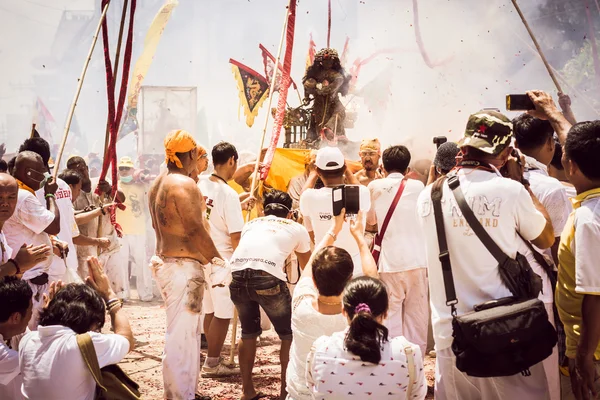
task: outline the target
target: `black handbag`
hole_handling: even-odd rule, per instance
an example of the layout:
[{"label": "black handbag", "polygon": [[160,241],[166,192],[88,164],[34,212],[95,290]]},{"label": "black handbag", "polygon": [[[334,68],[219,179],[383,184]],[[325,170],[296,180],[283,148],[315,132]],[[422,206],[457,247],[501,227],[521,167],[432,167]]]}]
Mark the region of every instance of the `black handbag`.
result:
[{"label": "black handbag", "polygon": [[531,269],[525,257],[519,254],[515,260],[504,254],[483,228],[469,207],[462,192],[457,175],[448,178],[449,185],[460,208],[471,229],[494,256],[499,263],[499,275],[513,296],[489,301],[475,306],[474,311],[458,316],[456,308],[457,300],[446,238],[441,202],[444,179],[440,179],[434,184],[431,195],[437,232],[446,298],[446,304],[451,307],[453,334],[452,350],[456,357],[456,367],[467,375],[477,377],[497,377],[517,374],[530,375],[529,368],[550,356],[557,341],[556,331],[550,322],[544,304],[536,298],[541,289],[541,280]]}]

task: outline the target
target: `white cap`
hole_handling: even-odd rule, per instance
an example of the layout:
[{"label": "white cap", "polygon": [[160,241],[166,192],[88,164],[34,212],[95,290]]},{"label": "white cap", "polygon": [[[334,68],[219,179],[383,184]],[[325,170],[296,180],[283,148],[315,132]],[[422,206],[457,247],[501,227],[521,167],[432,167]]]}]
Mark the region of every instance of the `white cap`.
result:
[{"label": "white cap", "polygon": [[342,168],[345,164],[345,159],[342,153],[339,148],[327,146],[322,148],[318,150],[316,158],[315,164],[319,169],[324,170],[334,170]]}]

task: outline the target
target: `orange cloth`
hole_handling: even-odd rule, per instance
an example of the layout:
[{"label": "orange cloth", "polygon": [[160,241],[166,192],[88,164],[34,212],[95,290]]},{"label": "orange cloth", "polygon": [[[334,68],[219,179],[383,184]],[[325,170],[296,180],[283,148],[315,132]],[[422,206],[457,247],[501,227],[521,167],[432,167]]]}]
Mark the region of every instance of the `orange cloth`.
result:
[{"label": "orange cloth", "polygon": [[25,184],[21,181],[17,179],[16,180],[19,188],[27,191],[35,195],[35,191],[31,188]]},{"label": "orange cloth", "polygon": [[189,132],[182,130],[172,130],[167,136],[164,141],[166,156],[166,163],[173,162],[179,168],[184,168],[176,153],[186,153],[196,148],[197,146],[196,142]]}]

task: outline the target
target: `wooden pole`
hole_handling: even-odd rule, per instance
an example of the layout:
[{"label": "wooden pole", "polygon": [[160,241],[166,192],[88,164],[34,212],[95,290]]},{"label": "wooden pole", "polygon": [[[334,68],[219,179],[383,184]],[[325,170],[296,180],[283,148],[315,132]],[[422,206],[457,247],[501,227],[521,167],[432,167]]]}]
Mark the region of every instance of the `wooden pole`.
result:
[{"label": "wooden pole", "polygon": [[518,5],[516,0],[511,0],[524,25],[528,32],[546,68],[558,91],[562,93],[562,89],[556,77],[541,48],[521,10]]},{"label": "wooden pole", "polygon": [[89,64],[97,41],[98,35],[111,2],[107,3],[102,12],[99,22],[92,40],[92,43],[82,70],[82,72],[78,80],[78,84],[70,110],[67,119],[61,143],[55,164],[53,178],[55,181],[59,172],[61,159],[63,154],[74,113]]},{"label": "wooden pole", "polygon": [[[258,151],[253,174],[251,175],[252,179],[250,195],[252,196],[257,186],[257,174],[260,163],[261,156],[267,129],[267,126],[271,109],[273,94],[273,88],[275,87],[277,76],[277,65],[278,67],[284,42],[289,12],[287,6],[286,8],[285,18],[280,40],[277,57],[275,61],[275,71],[273,74],[269,90],[269,99],[265,122],[259,149]],[[234,362],[236,343],[237,330],[238,314],[236,308],[234,312],[231,341],[230,342],[230,351],[229,364],[234,366]],[[246,214],[246,223],[249,219],[251,210],[248,210]]]},{"label": "wooden pole", "polygon": [[330,48],[331,27],[332,8],[331,7],[331,0],[329,0],[328,3],[328,24],[327,43],[327,48]]},{"label": "wooden pole", "polygon": [[593,63],[596,76],[596,81],[597,85],[600,84],[600,62],[599,58],[597,45],[595,36],[596,36],[591,15],[590,9],[589,5],[588,0],[584,0],[588,25],[589,33],[588,33],[591,46]]}]

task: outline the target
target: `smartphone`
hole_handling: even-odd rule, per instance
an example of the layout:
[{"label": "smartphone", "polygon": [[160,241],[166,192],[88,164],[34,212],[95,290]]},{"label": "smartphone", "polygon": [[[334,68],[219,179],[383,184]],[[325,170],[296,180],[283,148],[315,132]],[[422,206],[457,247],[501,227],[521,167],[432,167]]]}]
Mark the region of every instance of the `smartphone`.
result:
[{"label": "smartphone", "polygon": [[360,187],[357,185],[345,185],[332,188],[332,202],[333,216],[339,216],[344,207],[346,210],[346,215],[357,215],[360,209]]},{"label": "smartphone", "polygon": [[436,148],[439,148],[442,144],[447,142],[447,137],[443,136],[437,136],[433,138],[433,142],[436,146]]},{"label": "smartphone", "polygon": [[530,98],[527,94],[510,94],[506,96],[506,109],[510,111],[516,111],[535,110],[535,106]]}]

